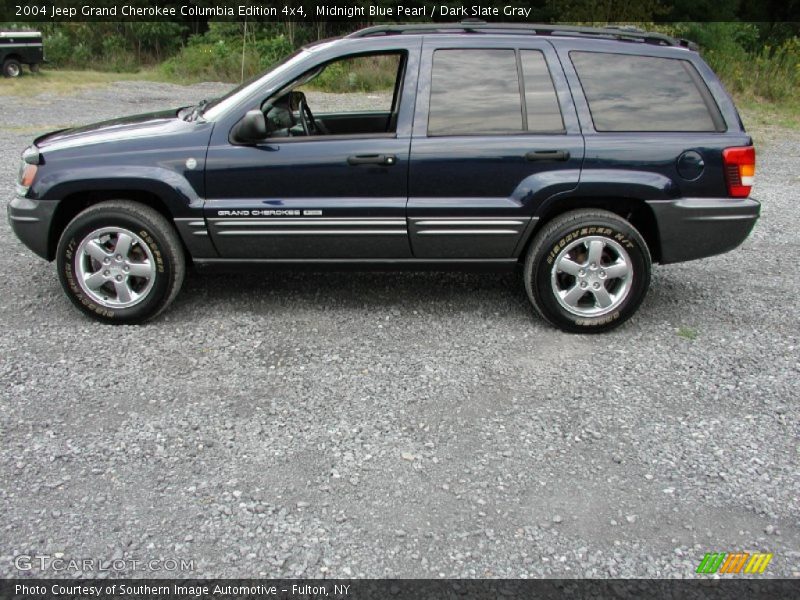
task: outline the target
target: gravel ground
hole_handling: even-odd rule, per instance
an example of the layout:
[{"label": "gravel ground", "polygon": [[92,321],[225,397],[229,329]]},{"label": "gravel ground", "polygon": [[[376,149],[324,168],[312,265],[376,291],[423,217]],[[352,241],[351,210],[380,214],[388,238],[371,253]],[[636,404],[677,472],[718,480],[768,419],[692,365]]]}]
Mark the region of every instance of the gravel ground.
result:
[{"label": "gravel ground", "polygon": [[[800,281],[785,274],[786,257],[799,255],[800,135],[785,130],[760,148],[756,195],[763,203],[763,216],[750,239],[730,255],[656,269],[650,294],[635,319],[612,334],[599,337],[561,334],[535,316],[518,277],[511,274],[278,273],[253,275],[191,275],[174,306],[157,322],[141,327],[106,327],[83,318],[62,295],[53,266],[37,258],[15,239],[5,219],[0,222],[0,547],[0,576],[16,576],[13,557],[35,553],[68,558],[194,560],[194,570],[159,575],[359,577],[691,577],[705,551],[768,551],[775,554],[766,575],[800,576],[800,509],[798,393],[800,332],[797,310]],[[12,196],[20,151],[41,130],[189,102],[224,89],[212,84],[189,87],[128,81],[69,97],[36,97],[4,104],[0,127],[0,171],[5,198]]]}]

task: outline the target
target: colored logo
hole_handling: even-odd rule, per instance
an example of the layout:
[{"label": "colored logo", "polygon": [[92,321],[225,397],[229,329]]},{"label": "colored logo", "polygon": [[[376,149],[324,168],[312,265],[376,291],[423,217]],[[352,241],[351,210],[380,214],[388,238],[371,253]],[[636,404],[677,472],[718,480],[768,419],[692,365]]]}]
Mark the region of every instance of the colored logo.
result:
[{"label": "colored logo", "polygon": [[711,574],[715,573],[728,574],[737,574],[741,573],[754,574],[758,574],[763,573],[774,556],[770,553],[751,553],[741,552],[739,553],[706,553],[696,570],[697,573]]}]

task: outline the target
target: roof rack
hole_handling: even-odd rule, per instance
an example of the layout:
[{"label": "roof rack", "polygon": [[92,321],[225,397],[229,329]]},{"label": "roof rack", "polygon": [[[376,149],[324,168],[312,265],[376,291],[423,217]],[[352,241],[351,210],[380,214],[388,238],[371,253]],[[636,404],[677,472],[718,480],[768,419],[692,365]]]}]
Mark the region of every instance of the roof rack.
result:
[{"label": "roof rack", "polygon": [[673,38],[664,34],[649,32],[630,26],[608,26],[600,28],[581,26],[545,24],[511,23],[490,23],[475,19],[470,19],[455,23],[413,23],[380,25],[364,28],[346,36],[350,38],[411,34],[454,33],[478,33],[557,36],[576,36],[646,43],[657,45],[684,47],[696,51],[697,45],[687,40]]}]

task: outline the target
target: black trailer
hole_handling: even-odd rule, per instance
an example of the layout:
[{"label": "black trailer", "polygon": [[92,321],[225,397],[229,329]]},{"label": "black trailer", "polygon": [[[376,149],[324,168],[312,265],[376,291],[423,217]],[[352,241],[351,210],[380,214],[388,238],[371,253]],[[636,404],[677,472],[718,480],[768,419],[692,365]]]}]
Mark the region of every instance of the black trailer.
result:
[{"label": "black trailer", "polygon": [[41,33],[33,31],[6,31],[0,33],[0,61],[4,77],[17,77],[22,73],[22,64],[27,64],[33,73],[39,70],[39,65],[45,61]]}]

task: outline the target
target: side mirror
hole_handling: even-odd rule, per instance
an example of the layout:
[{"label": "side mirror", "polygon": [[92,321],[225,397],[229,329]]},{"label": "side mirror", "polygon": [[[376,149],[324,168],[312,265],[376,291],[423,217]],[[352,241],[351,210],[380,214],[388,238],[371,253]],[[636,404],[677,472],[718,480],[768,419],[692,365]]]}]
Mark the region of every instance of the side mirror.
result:
[{"label": "side mirror", "polygon": [[266,121],[263,113],[258,108],[247,112],[234,128],[231,136],[233,140],[239,143],[252,143],[260,141],[267,137],[267,132]]}]

